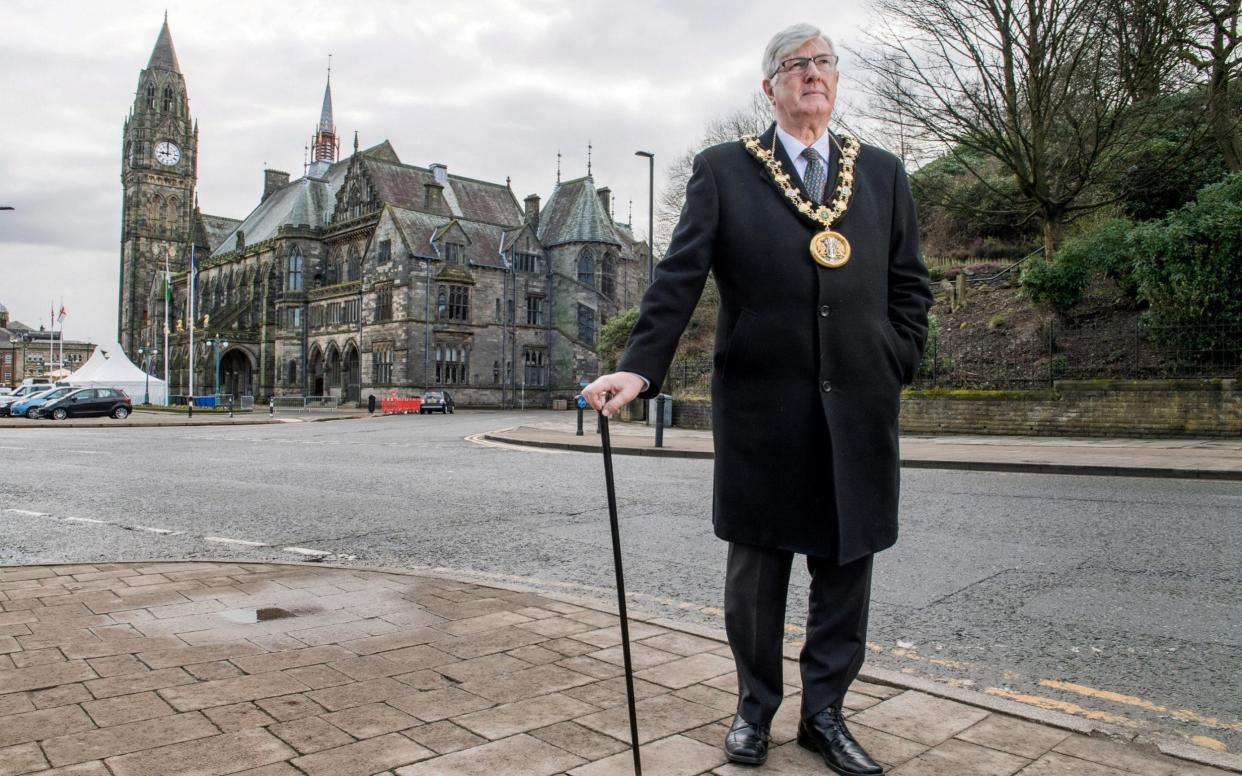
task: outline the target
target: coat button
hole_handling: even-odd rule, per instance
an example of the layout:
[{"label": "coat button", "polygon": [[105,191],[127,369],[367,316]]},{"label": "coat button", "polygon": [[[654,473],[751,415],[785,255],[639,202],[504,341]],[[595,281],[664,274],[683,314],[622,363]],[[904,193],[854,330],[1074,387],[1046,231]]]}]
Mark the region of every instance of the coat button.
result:
[{"label": "coat button", "polygon": [[827,380],[824,380],[821,385],[822,389],[825,393],[830,392],[832,388],[831,382]]},{"label": "coat button", "polygon": [[830,307],[827,305],[821,305],[819,308],[819,315],[822,317],[829,317],[830,313]]}]

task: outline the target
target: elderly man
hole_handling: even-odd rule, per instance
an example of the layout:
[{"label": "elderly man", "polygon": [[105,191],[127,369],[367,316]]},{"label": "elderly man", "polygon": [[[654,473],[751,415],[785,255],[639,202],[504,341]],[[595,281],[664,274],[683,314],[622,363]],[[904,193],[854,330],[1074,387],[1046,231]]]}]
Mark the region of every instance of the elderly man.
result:
[{"label": "elderly man", "polygon": [[710,147],[696,157],[679,221],[616,373],[602,376],[583,391],[591,405],[609,416],[634,398],[655,396],[710,271],[715,275],[720,299],[712,385],[715,456],[713,522],[716,534],[729,543],[725,590],[725,626],[738,668],[738,711],[724,745],[731,761],[759,765],[766,760],[772,719],[782,699],[782,649],[788,580],[794,553],[805,555],[811,578],[805,645],[800,654],[802,694],[798,744],[820,754],[832,771],[849,776],[879,774],[883,771],[851,736],[840,713],[843,697],[863,663],[873,555],[896,541],[899,474],[897,424],[901,384],[911,381],[921,360],[930,301],[927,273],[919,255],[915,210],[902,164],[885,151],[827,131],[839,79],[833,43],[815,27],[800,23],[777,34],[764,50],[762,87],[778,119],[763,135]]}]

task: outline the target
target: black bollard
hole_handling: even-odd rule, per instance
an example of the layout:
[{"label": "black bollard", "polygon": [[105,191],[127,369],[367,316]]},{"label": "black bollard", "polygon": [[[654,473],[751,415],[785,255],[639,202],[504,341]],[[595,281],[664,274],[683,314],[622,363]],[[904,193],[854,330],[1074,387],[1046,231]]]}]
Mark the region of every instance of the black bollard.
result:
[{"label": "black bollard", "polygon": [[233,412],[233,397],[230,393],[228,406],[229,412],[229,418],[231,419],[234,417]]},{"label": "black bollard", "polygon": [[579,396],[575,400],[575,404],[577,408],[577,419],[576,436],[583,436],[584,434],[583,424],[584,420],[584,409],[583,407],[584,401],[583,397]]},{"label": "black bollard", "polygon": [[656,417],[655,448],[661,448],[663,443],[664,418],[665,394],[658,394],[655,401],[657,419]]}]

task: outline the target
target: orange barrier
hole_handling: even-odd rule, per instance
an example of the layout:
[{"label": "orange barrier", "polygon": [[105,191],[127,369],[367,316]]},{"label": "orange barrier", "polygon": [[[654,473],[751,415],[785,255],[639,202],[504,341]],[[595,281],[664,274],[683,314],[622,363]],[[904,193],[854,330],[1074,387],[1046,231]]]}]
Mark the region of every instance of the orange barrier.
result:
[{"label": "orange barrier", "polygon": [[381,409],[383,415],[403,414],[418,413],[421,407],[422,401],[421,397],[388,397],[380,400]]}]

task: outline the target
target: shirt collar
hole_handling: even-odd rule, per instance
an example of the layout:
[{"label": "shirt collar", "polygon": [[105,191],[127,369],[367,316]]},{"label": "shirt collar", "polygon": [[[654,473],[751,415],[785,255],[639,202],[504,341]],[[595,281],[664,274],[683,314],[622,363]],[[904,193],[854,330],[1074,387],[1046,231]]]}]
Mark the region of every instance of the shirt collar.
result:
[{"label": "shirt collar", "polygon": [[[782,128],[778,123],[775,128],[776,133],[791,160],[799,160],[803,151],[808,147]],[[826,130],[810,145],[821,155],[826,165],[830,157],[832,146],[828,131]]]}]

